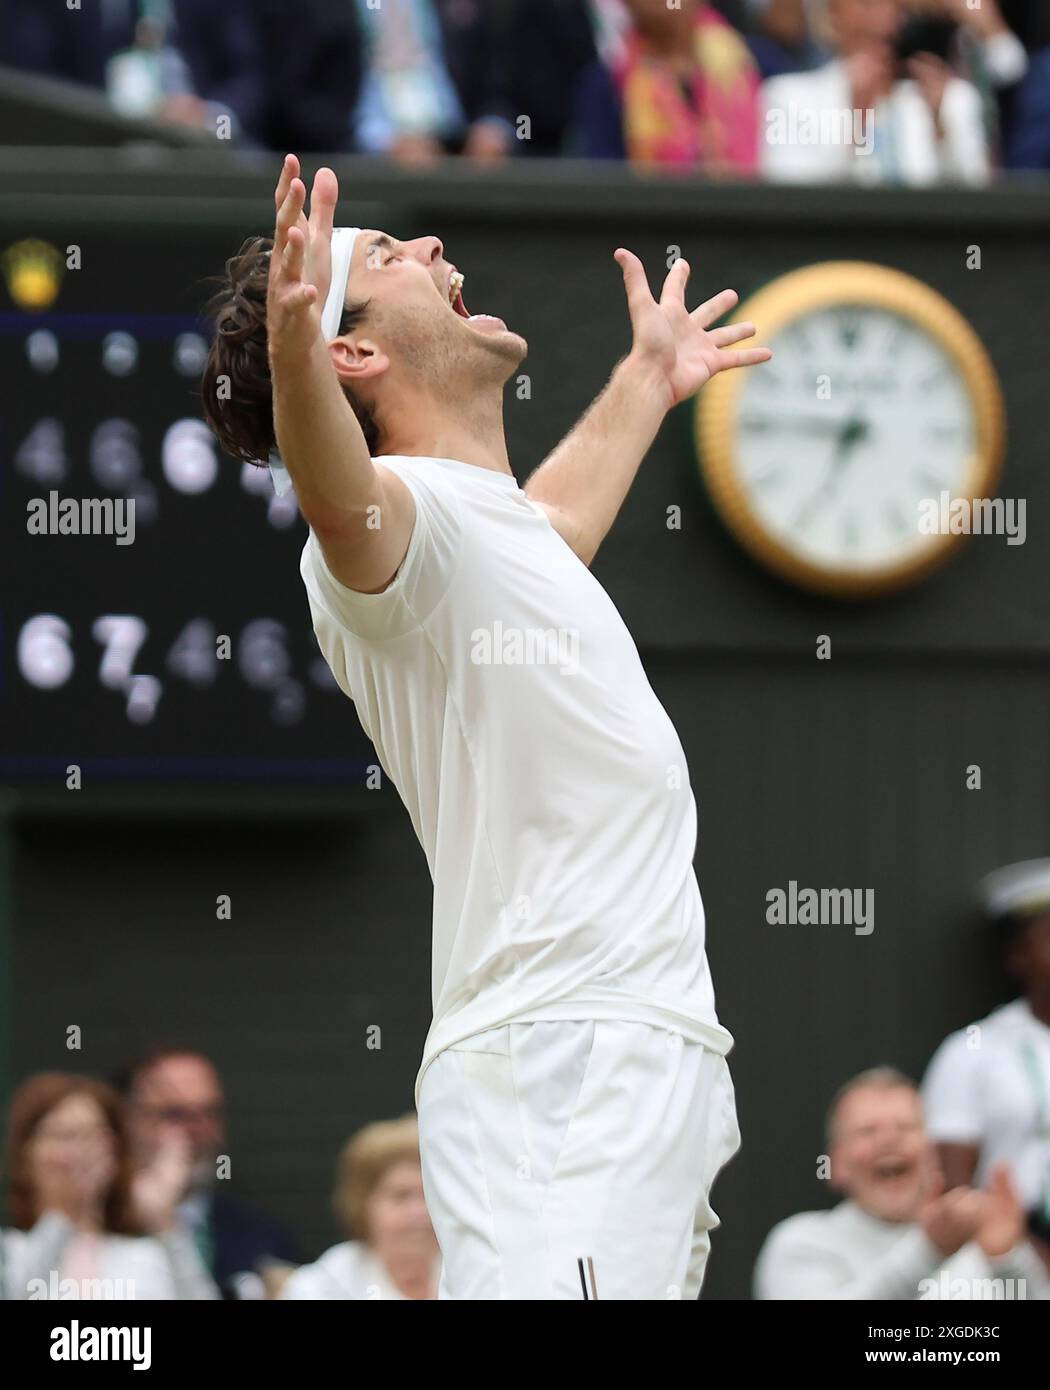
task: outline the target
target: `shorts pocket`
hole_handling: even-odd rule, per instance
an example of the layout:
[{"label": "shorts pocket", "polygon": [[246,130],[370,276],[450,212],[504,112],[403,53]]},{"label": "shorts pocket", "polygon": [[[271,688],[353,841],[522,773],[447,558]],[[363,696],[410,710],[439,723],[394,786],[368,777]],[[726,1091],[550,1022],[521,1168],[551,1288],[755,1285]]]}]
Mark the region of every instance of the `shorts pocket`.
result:
[{"label": "shorts pocket", "polygon": [[443,1051],[454,1052],[489,1053],[505,1056],[510,1056],[509,1027],[505,1025],[463,1039],[448,1047]]}]

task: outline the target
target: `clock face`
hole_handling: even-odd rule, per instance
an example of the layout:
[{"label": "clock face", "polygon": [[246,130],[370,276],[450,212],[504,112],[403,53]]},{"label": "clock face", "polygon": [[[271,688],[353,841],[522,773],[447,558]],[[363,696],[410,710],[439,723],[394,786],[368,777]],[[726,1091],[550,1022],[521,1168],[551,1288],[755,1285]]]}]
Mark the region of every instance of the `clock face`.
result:
[{"label": "clock face", "polygon": [[913,322],[890,312],[857,304],[839,304],[800,316],[767,341],[775,356],[770,366],[749,372],[737,399],[739,478],[757,521],[773,536],[814,566],[877,570],[923,553],[930,538],[919,529],[923,503],[946,492],[955,497],[965,489],[976,443],[976,414],[963,377],[942,346]]},{"label": "clock face", "polygon": [[829,263],[805,268],[780,278],[738,309],[734,317],[756,323],[756,340],[774,349],[773,361],[749,370],[719,374],[700,394],[697,406],[698,443],[704,475],[716,505],[732,531],[761,562],[804,587],[851,597],[883,592],[922,577],[965,538],[939,520],[950,513],[952,499],[990,496],[997,476],[1003,441],[1002,404],[995,372],[972,328],[950,304],[926,285],[889,268],[863,263]]}]

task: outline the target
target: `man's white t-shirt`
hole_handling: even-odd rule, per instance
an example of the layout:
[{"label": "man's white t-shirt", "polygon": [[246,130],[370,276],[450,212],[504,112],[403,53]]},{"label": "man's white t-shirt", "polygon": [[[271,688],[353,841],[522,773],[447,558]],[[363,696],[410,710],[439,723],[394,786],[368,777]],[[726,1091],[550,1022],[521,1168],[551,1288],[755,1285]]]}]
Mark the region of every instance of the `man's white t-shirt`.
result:
[{"label": "man's white t-shirt", "polygon": [[924,1079],[922,1089],[928,1132],[935,1142],[979,1145],[981,1152],[975,1183],[982,1186],[993,1164],[1007,1160],[1027,1211],[1046,1205],[1050,1213],[1050,1028],[1035,1016],[1023,998],[993,1011],[985,1020],[950,1035],[935,1052]]},{"label": "man's white t-shirt", "polygon": [[635,643],[605,590],[510,476],[451,459],[384,456],[376,461],[399,474],[414,495],[417,516],[407,553],[395,578],[380,595],[350,591],[333,577],[311,532],[300,563],[319,646],[408,810],[433,876],[433,1019],[415,1086],[436,1054],[462,1039],[511,1021],[606,1018],[654,1023],[725,1054],[733,1039],[718,1023],[706,957],[704,912],[693,866],[697,821],[684,750],[646,677]]}]

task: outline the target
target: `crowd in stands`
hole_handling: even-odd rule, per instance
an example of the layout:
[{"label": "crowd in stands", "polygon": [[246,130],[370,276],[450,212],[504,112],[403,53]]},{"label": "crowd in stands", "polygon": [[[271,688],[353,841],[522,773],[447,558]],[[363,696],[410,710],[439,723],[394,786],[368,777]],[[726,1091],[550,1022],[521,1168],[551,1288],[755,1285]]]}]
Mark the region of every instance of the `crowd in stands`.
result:
[{"label": "crowd in stands", "polygon": [[985,183],[1000,170],[1050,170],[1050,6],[1043,0],[555,0],[222,0],[82,0],[75,9],[41,0],[0,0],[0,62],[21,70],[97,88],[124,114],[191,126],[246,145],[281,151],[357,152],[422,166],[447,153],[487,164],[534,156],[568,155],[731,177],[781,181],[934,184],[941,182]]},{"label": "crowd in stands", "polygon": [[346,1238],[311,1264],[302,1264],[296,1244],[277,1222],[230,1195],[224,1088],[212,1060],[186,1048],[159,1048],[140,1059],[116,1085],[76,1074],[40,1073],[23,1082],[12,1099],[6,1125],[6,1229],[0,1227],[0,1299],[230,1300],[427,1299],[437,1297],[440,1257],[424,1199],[415,1116],[368,1125],[349,1141],[339,1158],[333,1201],[335,1217]]},{"label": "crowd in stands", "polygon": [[760,1299],[909,1300],[1050,1299],[1050,860],[1035,860],[998,869],[981,885],[986,914],[997,935],[1004,965],[1022,991],[1019,997],[949,1036],[935,1052],[920,1088],[893,1067],[876,1067],[850,1080],[836,1096],[828,1113],[824,1178],[842,1199],[834,1208],[795,1214],[780,1222],[768,1236],[756,1264],[754,1293]]},{"label": "crowd in stands", "polygon": [[[427,1210],[414,1114],[367,1125],[347,1142],[337,1160],[332,1208],[342,1239],[309,1264],[279,1224],[227,1194],[229,1171],[223,1082],[210,1059],[186,1048],[163,1048],[145,1055],[114,1085],[83,1076],[45,1072],[26,1079],[13,1097],[6,1123],[6,1226],[0,1226],[0,1297],[8,1299],[272,1299],[301,1300],[434,1299],[440,1287],[441,1258]],[[893,1066],[877,1066],[846,1082],[832,1102],[817,1177],[841,1198],[837,1205],[786,1217],[769,1233],[757,1260],[753,1293],[760,1299],[905,1300],[1049,1299],[1050,1295],[1050,859],[1007,866],[985,880],[985,903],[1020,996],[945,1039],[932,1058],[921,1089]]]}]

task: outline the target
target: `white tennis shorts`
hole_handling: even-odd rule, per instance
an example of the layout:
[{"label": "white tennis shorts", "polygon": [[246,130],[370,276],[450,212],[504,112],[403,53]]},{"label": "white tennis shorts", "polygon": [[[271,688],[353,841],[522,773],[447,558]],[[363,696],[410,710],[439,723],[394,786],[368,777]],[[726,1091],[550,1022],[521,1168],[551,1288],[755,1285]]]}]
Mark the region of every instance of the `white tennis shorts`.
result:
[{"label": "white tennis shorts", "polygon": [[717,1218],[708,1199],[715,1176],[740,1146],[733,1085],[724,1057],[671,1031],[632,1021],[515,1022],[469,1038],[437,1055],[422,1078],[418,1111],[424,1191],[443,1257],[440,1299],[696,1299]]}]

